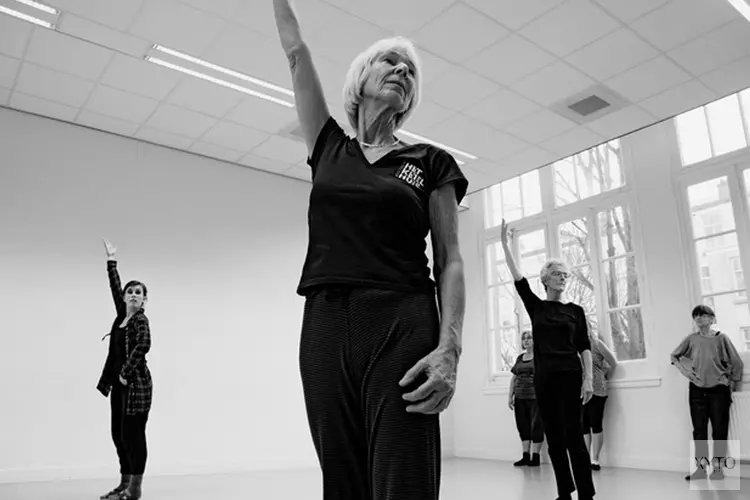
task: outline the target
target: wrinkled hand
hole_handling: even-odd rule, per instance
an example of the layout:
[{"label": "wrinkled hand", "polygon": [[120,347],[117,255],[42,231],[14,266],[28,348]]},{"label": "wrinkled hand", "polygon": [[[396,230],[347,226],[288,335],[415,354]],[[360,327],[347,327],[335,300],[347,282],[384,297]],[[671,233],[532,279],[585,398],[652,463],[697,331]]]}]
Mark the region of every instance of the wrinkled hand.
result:
[{"label": "wrinkled hand", "polygon": [[403,400],[415,403],[407,406],[406,411],[411,413],[438,414],[447,408],[455,392],[456,375],[458,360],[458,355],[455,351],[439,347],[416,363],[405,375],[399,383],[402,388],[412,383],[422,372],[426,373],[427,379],[423,384],[413,391],[403,395]]},{"label": "wrinkled hand", "polygon": [[116,248],[110,241],[105,238],[102,238],[105,247],[105,251],[107,256],[107,258],[113,258],[115,254],[117,249]]},{"label": "wrinkled hand", "polygon": [[127,380],[125,379],[120,375],[119,378],[120,383],[123,385],[127,386]]},{"label": "wrinkled hand", "polygon": [[582,404],[584,405],[588,403],[591,399],[593,395],[593,381],[590,379],[584,379],[582,386],[581,393],[581,398],[583,399]]}]

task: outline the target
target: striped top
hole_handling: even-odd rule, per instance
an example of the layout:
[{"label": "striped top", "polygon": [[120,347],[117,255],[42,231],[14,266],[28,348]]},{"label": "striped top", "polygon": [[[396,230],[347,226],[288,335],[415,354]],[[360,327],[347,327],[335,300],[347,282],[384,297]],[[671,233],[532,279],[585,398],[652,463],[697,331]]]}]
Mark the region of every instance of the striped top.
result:
[{"label": "striped top", "polygon": [[511,372],[515,377],[513,389],[515,398],[518,399],[536,399],[534,387],[534,359],[526,360],[523,359],[523,354],[518,356],[515,365],[511,368]]},{"label": "striped top", "polygon": [[593,394],[604,398],[608,393],[608,383],[606,377],[606,373],[608,369],[609,365],[598,346],[593,350],[592,355]]}]

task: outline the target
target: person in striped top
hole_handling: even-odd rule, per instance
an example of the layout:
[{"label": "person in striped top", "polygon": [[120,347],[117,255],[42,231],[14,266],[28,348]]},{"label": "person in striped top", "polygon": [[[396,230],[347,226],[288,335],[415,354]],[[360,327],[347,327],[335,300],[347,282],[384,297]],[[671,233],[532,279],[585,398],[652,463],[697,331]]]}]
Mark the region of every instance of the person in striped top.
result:
[{"label": "person in striped top", "polygon": [[608,380],[617,365],[616,357],[593,329],[589,329],[592,357],[593,395],[590,401],[582,407],[582,427],[587,448],[590,454],[592,470],[597,471],[601,469],[599,458],[603,443],[603,419],[605,406],[608,395]]},{"label": "person in striped top", "polygon": [[511,369],[512,377],[510,382],[508,406],[515,414],[516,425],[522,442],[523,452],[522,459],[512,465],[517,466],[540,466],[540,450],[544,439],[542,422],[539,414],[534,387],[534,366],[533,339],[531,331],[524,331],[521,336],[521,342],[524,352],[518,356],[514,365]]}]

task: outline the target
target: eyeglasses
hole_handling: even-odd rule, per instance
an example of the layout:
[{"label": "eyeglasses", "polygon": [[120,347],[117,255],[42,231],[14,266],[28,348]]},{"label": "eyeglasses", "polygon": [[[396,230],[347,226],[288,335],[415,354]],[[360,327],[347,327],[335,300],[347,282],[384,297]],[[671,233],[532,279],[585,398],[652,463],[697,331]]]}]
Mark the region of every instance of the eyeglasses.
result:
[{"label": "eyeglasses", "polygon": [[567,278],[569,277],[569,273],[561,271],[554,271],[550,273],[551,276],[556,277],[560,277]]}]

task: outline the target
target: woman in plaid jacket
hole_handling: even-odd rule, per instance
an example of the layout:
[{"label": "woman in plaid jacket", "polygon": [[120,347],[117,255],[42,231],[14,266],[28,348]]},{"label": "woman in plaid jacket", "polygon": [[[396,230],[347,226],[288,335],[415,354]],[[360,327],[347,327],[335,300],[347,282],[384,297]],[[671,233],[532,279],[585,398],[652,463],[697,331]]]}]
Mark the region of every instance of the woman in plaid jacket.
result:
[{"label": "woman in plaid jacket", "polygon": [[111,329],[108,355],[97,388],[105,397],[110,397],[111,411],[111,432],[120,463],[121,483],[100,499],[119,500],[139,499],[141,495],[141,485],[147,457],[147,448],[145,431],[152,400],[152,378],[146,362],[146,354],[150,351],[151,341],[149,323],[143,309],[147,300],[147,287],[139,281],[130,281],[122,288],[115,258],[116,248],[104,239],[107,258],[107,265],[110,287],[117,314]]}]

